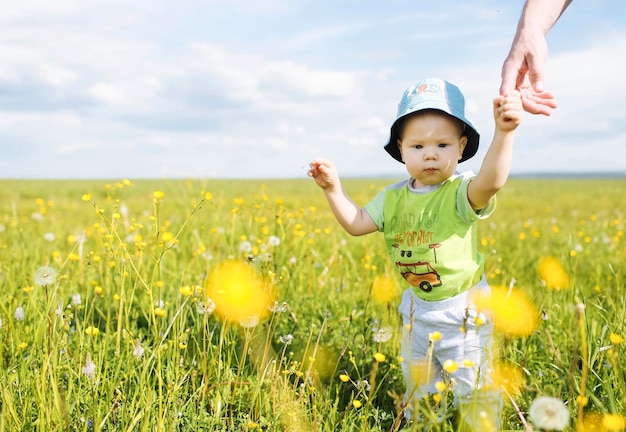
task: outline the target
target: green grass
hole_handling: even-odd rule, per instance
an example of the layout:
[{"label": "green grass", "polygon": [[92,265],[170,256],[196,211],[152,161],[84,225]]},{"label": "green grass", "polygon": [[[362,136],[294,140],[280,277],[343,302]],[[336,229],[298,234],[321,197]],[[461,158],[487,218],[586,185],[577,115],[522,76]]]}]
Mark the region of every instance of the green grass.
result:
[{"label": "green grass", "polygon": [[[169,180],[125,182],[83,181],[1,181],[0,189],[0,430],[75,431],[140,431],[253,430],[276,431],[391,431],[405,392],[399,363],[400,325],[396,301],[380,305],[370,295],[375,276],[393,272],[380,235],[353,238],[343,232],[330,213],[321,191],[310,180],[260,181]],[[565,402],[571,414],[570,430],[576,430],[577,418],[626,414],[625,347],[616,337],[626,337],[625,260],[626,182],[619,180],[511,180],[499,196],[496,213],[478,226],[490,284],[516,287],[528,295],[541,313],[540,327],[527,338],[498,338],[498,356],[520,369],[524,386],[505,403],[504,429],[522,430],[530,404],[539,395],[553,396]],[[275,296],[278,305],[255,327],[243,327],[198,310],[204,303],[207,278],[218,264],[232,259],[246,261]],[[568,288],[556,291],[546,288],[537,273],[540,259],[556,256],[571,280]],[[356,201],[365,205],[389,180],[345,180],[345,187]],[[34,273],[44,265],[59,272],[54,284],[35,285]],[[389,342],[375,343],[371,329],[389,326],[395,331]],[[89,354],[95,367],[92,378],[83,372]],[[440,431],[456,430],[451,419],[438,427]],[[451,418],[450,394],[444,394],[443,404]],[[581,414],[580,394],[589,399]],[[23,308],[24,319],[16,319],[16,308]],[[373,358],[378,352],[386,356],[382,363]],[[162,199],[154,199],[154,191],[163,191]]]}]

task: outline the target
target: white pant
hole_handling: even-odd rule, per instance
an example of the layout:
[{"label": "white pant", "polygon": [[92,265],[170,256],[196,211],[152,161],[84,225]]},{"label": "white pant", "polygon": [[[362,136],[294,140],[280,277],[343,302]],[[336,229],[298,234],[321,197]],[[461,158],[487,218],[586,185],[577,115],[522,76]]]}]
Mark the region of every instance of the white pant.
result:
[{"label": "white pant", "polygon": [[[491,349],[493,340],[493,326],[486,316],[478,314],[470,299],[474,291],[491,291],[484,278],[473,288],[452,298],[431,302],[419,299],[410,288],[405,291],[399,309],[403,319],[402,354],[404,358],[402,369],[406,385],[405,399],[408,403],[405,415],[410,418],[418,418],[412,411],[426,395],[438,393],[435,383],[443,380],[443,363],[448,360],[455,361],[459,368],[448,376],[454,381],[454,391],[455,403],[465,423],[473,430],[499,429],[502,406],[502,398],[500,393],[492,388],[488,390],[492,369]],[[438,332],[442,335],[441,339],[431,343],[429,335],[434,332]],[[477,326],[475,321],[479,315],[483,323]]]}]

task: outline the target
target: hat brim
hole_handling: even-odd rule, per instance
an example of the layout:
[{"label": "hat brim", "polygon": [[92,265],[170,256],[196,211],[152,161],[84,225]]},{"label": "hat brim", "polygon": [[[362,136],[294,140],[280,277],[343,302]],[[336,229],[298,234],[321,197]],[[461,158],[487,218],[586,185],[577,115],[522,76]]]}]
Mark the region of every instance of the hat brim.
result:
[{"label": "hat brim", "polygon": [[[471,123],[454,115],[455,118],[459,118],[466,126],[463,135],[467,137],[467,142],[462,155],[461,159],[459,159],[459,163],[466,161],[475,155],[479,146],[479,134]],[[420,110],[415,110],[400,117],[395,121],[391,128],[389,141],[383,148],[396,160],[404,164],[398,145],[398,141],[400,137],[398,129],[398,122],[405,117]],[[452,115],[446,111],[434,108],[434,110],[444,112],[445,114]]]}]

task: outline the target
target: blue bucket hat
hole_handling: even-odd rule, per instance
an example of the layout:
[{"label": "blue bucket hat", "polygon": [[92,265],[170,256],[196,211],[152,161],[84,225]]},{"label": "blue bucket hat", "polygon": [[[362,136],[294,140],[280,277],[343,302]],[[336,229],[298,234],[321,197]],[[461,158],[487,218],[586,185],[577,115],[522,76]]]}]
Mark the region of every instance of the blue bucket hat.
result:
[{"label": "blue bucket hat", "polygon": [[462,121],[465,125],[463,135],[467,137],[467,143],[464,149],[460,162],[467,160],[474,156],[478,149],[479,143],[479,134],[465,115],[465,99],[458,87],[444,80],[436,78],[428,78],[408,88],[405,92],[398,106],[398,110],[396,119],[391,127],[389,140],[384,148],[396,161],[403,162],[397,142],[400,137],[398,128],[399,120],[408,115],[423,110],[436,110],[441,111]]}]

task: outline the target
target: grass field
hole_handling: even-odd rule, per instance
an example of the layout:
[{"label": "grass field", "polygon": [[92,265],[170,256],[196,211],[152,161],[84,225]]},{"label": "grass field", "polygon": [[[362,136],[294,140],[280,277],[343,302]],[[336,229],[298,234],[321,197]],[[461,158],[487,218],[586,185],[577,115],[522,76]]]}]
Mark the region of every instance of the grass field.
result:
[{"label": "grass field", "polygon": [[[402,283],[391,267],[380,234],[351,238],[336,224],[319,189],[309,179],[253,181],[176,180],[140,181],[0,181],[0,431],[11,431],[386,431],[394,429],[404,393],[399,354],[401,322],[397,309]],[[546,180],[512,179],[499,195],[496,213],[478,226],[488,282],[528,299],[535,324],[527,334],[498,333],[495,379],[505,395],[503,429],[519,430],[543,424],[527,415],[531,405],[540,395],[560,399],[570,415],[566,431],[625,431],[626,397],[625,363],[626,269],[626,180]],[[445,421],[432,430],[455,431],[450,385],[446,380],[424,412],[443,413]],[[365,205],[390,179],[353,180],[343,184],[357,202]],[[418,423],[411,430],[425,430]]]}]

